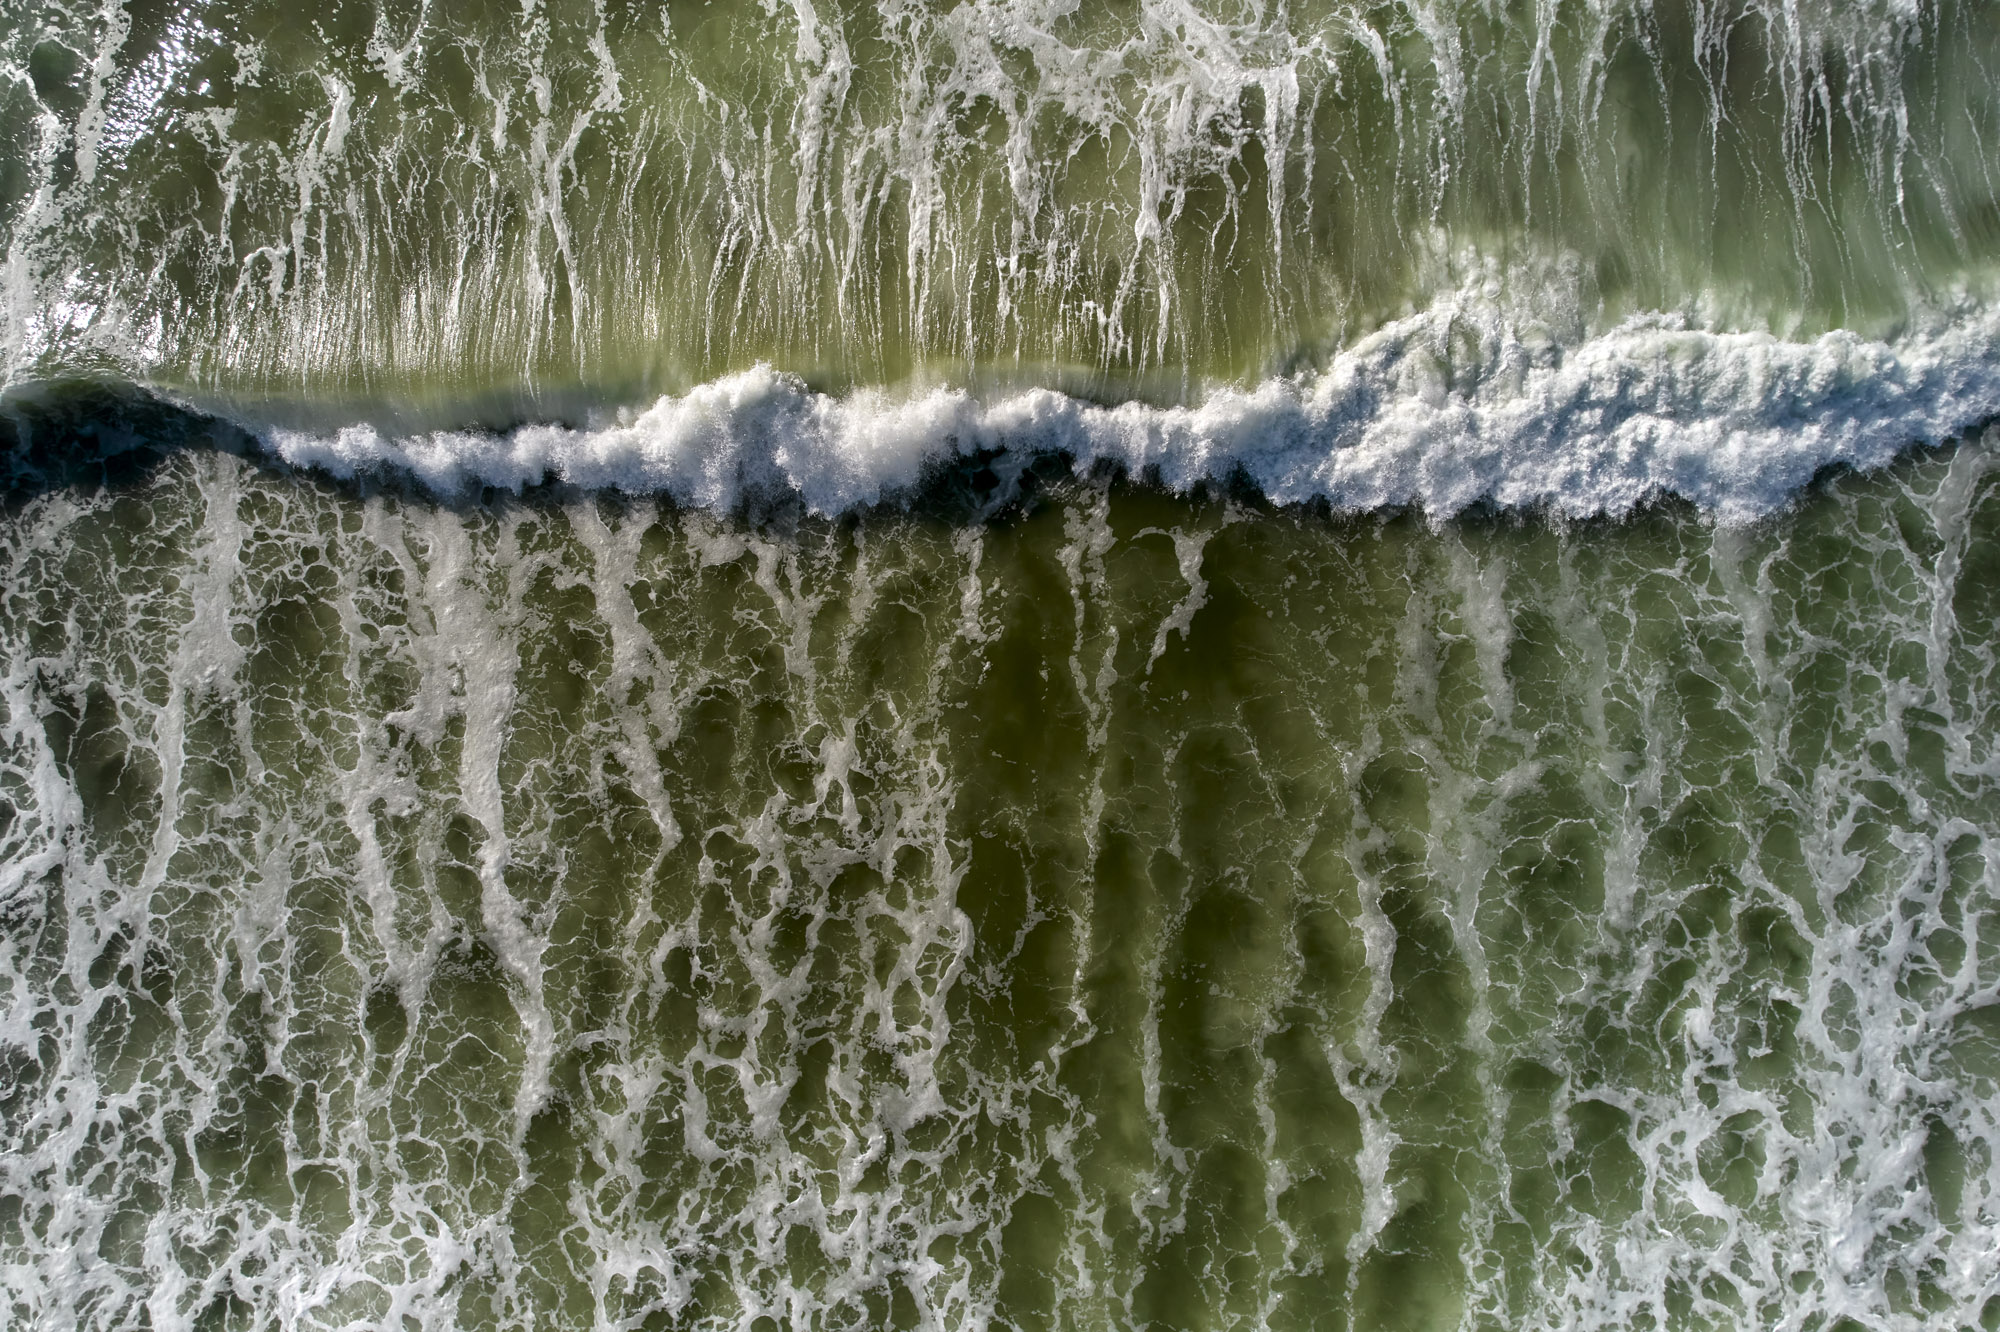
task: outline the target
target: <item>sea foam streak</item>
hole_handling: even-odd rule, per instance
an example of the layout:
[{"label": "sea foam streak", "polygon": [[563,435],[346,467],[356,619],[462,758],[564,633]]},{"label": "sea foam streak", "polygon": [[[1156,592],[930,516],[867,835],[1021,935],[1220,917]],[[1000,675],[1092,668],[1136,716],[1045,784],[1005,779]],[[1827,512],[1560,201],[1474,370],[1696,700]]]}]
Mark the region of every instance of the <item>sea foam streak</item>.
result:
[{"label": "sea foam streak", "polygon": [[440,493],[481,485],[515,489],[553,479],[584,487],[664,494],[703,507],[729,507],[750,493],[795,492],[810,509],[828,513],[879,501],[916,482],[927,462],[989,450],[1065,453],[1081,468],[1105,459],[1178,488],[1240,472],[1279,503],[1323,498],[1344,511],[1414,504],[1438,519],[1482,502],[1577,517],[1625,513],[1652,497],[1681,495],[1727,524],[1771,513],[1825,466],[1880,467],[1906,447],[1962,434],[2000,412],[2000,319],[1991,308],[1973,306],[1888,340],[1871,340],[1842,329],[1805,342],[1758,333],[1704,331],[1680,316],[1638,317],[1569,349],[1522,325],[1441,307],[1387,326],[1310,373],[1215,390],[1196,406],[1099,405],[1041,387],[987,402],[953,388],[898,399],[873,391],[832,397],[766,365],[717,379],[602,429],[531,425],[503,434],[446,431],[398,438],[364,425],[325,434],[273,428],[261,437],[280,457],[346,477],[378,467],[406,471]]}]

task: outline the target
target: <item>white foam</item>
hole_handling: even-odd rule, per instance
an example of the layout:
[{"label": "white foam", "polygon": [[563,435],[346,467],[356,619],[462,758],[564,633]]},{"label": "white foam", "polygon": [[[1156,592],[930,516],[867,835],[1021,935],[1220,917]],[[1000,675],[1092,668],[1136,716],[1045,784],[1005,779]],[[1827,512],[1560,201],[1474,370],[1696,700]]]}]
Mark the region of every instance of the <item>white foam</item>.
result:
[{"label": "white foam", "polygon": [[396,438],[364,425],[321,434],[279,429],[264,433],[266,446],[289,461],[348,477],[377,468],[405,471],[440,493],[483,484],[515,490],[548,480],[639,493],[666,493],[689,505],[730,507],[751,493],[792,492],[823,514],[893,498],[917,482],[927,462],[993,449],[1067,454],[1079,469],[1106,459],[1179,488],[1241,471],[1279,503],[1325,499],[1345,511],[1415,504],[1437,519],[1483,502],[1575,516],[1621,514],[1659,495],[1682,495],[1727,524],[1770,513],[1827,465],[1880,466],[1908,447],[1961,434],[2000,412],[2000,312],[1973,302],[1880,341],[1842,330],[1799,342],[1764,333],[1709,331],[1676,314],[1639,317],[1567,348],[1516,317],[1446,304],[1386,327],[1309,373],[1214,390],[1196,406],[1101,405],[1042,388],[985,401],[951,388],[895,399],[876,390],[832,397],[766,365],[718,379],[599,430],[533,425],[504,434],[450,432]]}]

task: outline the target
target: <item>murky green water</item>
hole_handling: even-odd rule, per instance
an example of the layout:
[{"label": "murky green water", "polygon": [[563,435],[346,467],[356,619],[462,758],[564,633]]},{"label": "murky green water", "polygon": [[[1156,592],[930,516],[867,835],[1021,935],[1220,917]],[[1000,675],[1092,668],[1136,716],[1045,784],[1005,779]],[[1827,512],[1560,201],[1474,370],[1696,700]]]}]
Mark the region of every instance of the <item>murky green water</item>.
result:
[{"label": "murky green water", "polygon": [[969,465],[935,481],[914,509],[724,515],[559,489],[442,503],[390,486],[341,487],[201,446],[140,458],[110,479],[19,491],[0,522],[0,661],[5,667],[0,1256],[12,1323],[44,1327],[1945,1328],[1978,1324],[1994,1291],[2000,1088],[2000,801],[1993,626],[2000,609],[2000,466],[1981,443],[1826,482],[1762,526],[1722,530],[1671,504],[1614,524],[1276,511],[1214,490],[1182,496],[1050,468],[1022,495]]},{"label": "murky green water", "polygon": [[1988,297],[2000,240],[2000,29],[1986,0],[1789,5],[1758,0],[1540,0],[1537,4],[1054,0],[593,3],[304,5],[258,0],[115,4],[16,0],[0,33],[0,345],[12,374],[107,368],[252,413],[338,425],[360,411],[442,426],[591,415],[767,361],[825,388],[939,382],[1193,400],[1217,379],[1242,384],[1321,365],[1387,323],[1432,313],[1447,387],[1506,372],[1497,341],[1569,348],[1632,317],[1668,312],[1705,329],[1886,337]]},{"label": "murky green water", "polygon": [[2000,300],[2000,10],[1989,0],[797,0],[271,3],[267,0],[0,0],[0,1328],[212,1332],[237,1329],[1223,1332],[2000,1332]]}]

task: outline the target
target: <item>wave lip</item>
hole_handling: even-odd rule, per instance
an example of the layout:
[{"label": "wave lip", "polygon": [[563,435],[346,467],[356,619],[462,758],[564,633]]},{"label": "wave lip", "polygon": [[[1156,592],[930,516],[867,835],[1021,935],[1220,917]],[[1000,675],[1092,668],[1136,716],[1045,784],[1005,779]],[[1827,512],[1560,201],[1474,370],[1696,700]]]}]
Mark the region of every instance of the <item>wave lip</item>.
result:
[{"label": "wave lip", "polygon": [[1825,466],[1879,467],[1907,448],[1964,434],[2000,412],[2000,313],[1975,306],[1886,341],[1838,330],[1808,341],[1700,329],[1678,315],[1638,317],[1570,348],[1518,324],[1442,307],[1388,326],[1312,372],[1215,390],[1196,406],[1101,405],[1042,388],[988,401],[944,388],[901,399],[873,390],[836,398],[766,364],[717,379],[602,429],[531,424],[505,433],[450,431],[395,437],[363,424],[325,433],[270,428],[259,437],[278,457],[344,477],[379,468],[405,472],[438,493],[485,485],[517,490],[554,479],[586,488],[668,494],[684,504],[726,508],[753,493],[790,492],[821,514],[879,502],[915,484],[928,462],[990,450],[1068,455],[1079,469],[1107,460],[1179,488],[1240,473],[1281,504],[1322,499],[1345,511],[1416,505],[1437,520],[1482,503],[1576,517],[1623,514],[1653,498],[1678,494],[1725,523],[1747,522],[1777,509]]}]

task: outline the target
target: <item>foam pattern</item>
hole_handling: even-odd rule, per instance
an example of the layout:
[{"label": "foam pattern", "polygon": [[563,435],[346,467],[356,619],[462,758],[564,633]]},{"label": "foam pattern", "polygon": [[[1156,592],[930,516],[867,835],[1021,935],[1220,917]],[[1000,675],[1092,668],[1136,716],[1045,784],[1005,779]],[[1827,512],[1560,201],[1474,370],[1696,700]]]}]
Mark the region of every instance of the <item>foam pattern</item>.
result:
[{"label": "foam pattern", "polygon": [[772,524],[597,490],[433,502],[404,486],[346,485],[212,451],[184,450],[114,487],[14,496],[0,536],[0,1300],[13,1327],[1114,1328],[1954,1328],[1993,1317],[2000,1180],[2000,758],[1992,629],[2000,602],[2000,468],[1974,443],[1823,485],[1765,524],[1716,526],[1671,505],[1613,525],[1274,514],[1097,477],[1045,487],[1002,521],[958,526],[888,508]]}]

